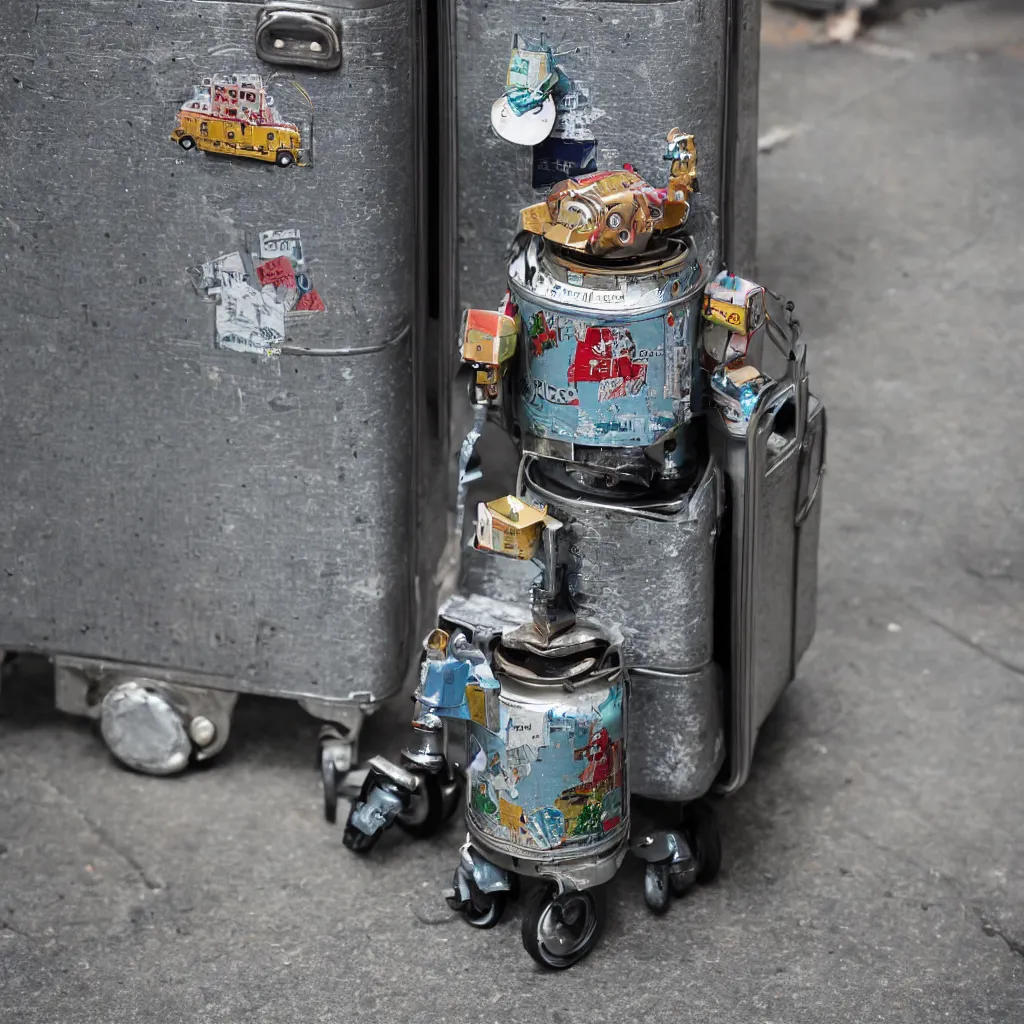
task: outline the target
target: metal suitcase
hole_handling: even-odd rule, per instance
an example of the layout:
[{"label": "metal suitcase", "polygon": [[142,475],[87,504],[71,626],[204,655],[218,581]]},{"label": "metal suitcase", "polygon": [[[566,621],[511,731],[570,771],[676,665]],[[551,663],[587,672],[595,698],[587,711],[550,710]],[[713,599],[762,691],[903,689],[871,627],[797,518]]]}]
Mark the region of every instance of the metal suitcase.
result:
[{"label": "metal suitcase", "polygon": [[[448,233],[444,240],[442,287],[449,319],[443,326],[443,337],[454,337],[462,307],[490,307],[499,299],[505,274],[505,252],[514,235],[519,210],[542,197],[550,184],[592,167],[616,167],[629,160],[652,181],[662,175],[663,151],[660,134],[675,125],[696,135],[701,164],[700,187],[691,218],[703,257],[714,263],[724,261],[738,273],[753,275],[756,233],[756,148],[761,0],[672,0],[668,3],[607,0],[442,0],[441,60],[443,81],[441,135],[447,142],[441,180],[449,184],[441,202]],[[550,45],[572,86],[573,110],[559,113],[552,136],[537,147],[514,145],[491,130],[490,112],[505,83],[515,35]],[[551,151],[556,137],[572,145],[567,162]]]},{"label": "metal suitcase", "polygon": [[10,0],[0,17],[9,66],[0,93],[10,133],[0,158],[5,214],[2,231],[9,285],[1,301],[6,333],[0,352],[1,479],[0,550],[6,581],[0,593],[0,648],[52,656],[61,708],[103,719],[105,738],[123,762],[159,774],[217,753],[227,739],[232,704],[239,692],[297,699],[316,716],[339,723],[338,764],[346,768],[363,714],[400,689],[418,636],[417,587],[429,605],[429,544],[417,551],[416,500],[444,482],[418,476],[418,466],[444,457],[441,424],[422,412],[433,380],[424,382],[421,261],[418,10],[412,0],[334,0],[324,5],[178,1],[138,4]]},{"label": "metal suitcase", "polygon": [[[451,94],[449,215],[447,306],[454,318],[464,306],[492,306],[506,279],[505,255],[521,208],[543,196],[550,182],[535,176],[538,151],[503,140],[488,127],[489,111],[504,82],[513,35],[522,33],[551,40],[555,56],[583,96],[575,133],[595,140],[597,165],[605,169],[630,159],[651,180],[659,180],[664,159],[659,130],[678,125],[698,137],[700,190],[693,198],[690,219],[702,262],[752,274],[755,268],[757,123],[760,0],[730,0],[721,4],[682,0],[662,5],[576,0],[555,3],[484,3],[480,0],[451,0],[441,37],[451,40],[446,69]],[[625,646],[636,703],[631,751],[634,791],[663,799],[690,799],[705,792],[724,762],[725,695],[712,651],[711,614],[695,632],[680,614],[665,624],[656,605],[640,610],[622,603],[636,597],[635,588],[623,587],[620,600],[582,594],[587,614],[619,623],[643,619],[649,640],[662,636],[662,646],[631,643],[628,631]],[[714,538],[696,534],[704,495],[724,486],[721,465],[672,510],[608,510],[536,489],[527,471],[527,492],[571,518],[584,539],[603,537],[601,555],[590,545],[594,576],[586,580],[601,594],[613,594],[615,571],[607,551],[632,544],[634,535],[678,553],[683,539],[695,548],[696,566],[712,566]],[[445,607],[445,614],[458,619],[465,601],[478,611],[481,594],[521,606],[537,568],[479,554],[464,543],[460,581]],[[515,462],[490,429],[480,444],[487,495],[514,488]],[[665,593],[683,593],[694,608],[715,591],[710,578],[691,572],[664,579]],[[656,734],[641,723],[670,717],[678,729]],[[655,561],[657,571],[677,563],[670,557]],[[675,645],[674,658],[660,648]]]},{"label": "metal suitcase", "polygon": [[737,438],[724,428],[720,417],[711,417],[710,444],[724,471],[730,513],[723,524],[724,576],[729,584],[721,590],[715,618],[727,640],[718,645],[730,682],[728,698],[729,724],[727,773],[719,781],[721,792],[731,794],[743,785],[749,774],[758,731],[791,680],[816,628],[817,564],[821,514],[821,488],[826,462],[827,420],[825,407],[810,393],[802,354],[785,380],[778,382],[754,412],[746,438]]},{"label": "metal suitcase", "polygon": [[[702,259],[712,264],[726,263],[739,273],[753,275],[756,269],[757,135],[761,0],[674,0],[667,4],[589,0],[486,2],[482,0],[441,0],[437,50],[440,83],[437,103],[439,262],[437,286],[441,359],[436,390],[446,395],[458,365],[452,345],[464,307],[492,307],[505,285],[507,251],[515,233],[520,209],[545,196],[553,169],[535,178],[536,151],[500,138],[490,127],[490,110],[506,81],[511,45],[519,32],[550,43],[580,99],[580,114],[567,126],[559,120],[554,131],[594,143],[588,156],[602,169],[632,159],[640,172],[659,178],[664,160],[660,133],[675,125],[696,133],[700,152],[700,191],[693,196],[691,218]],[[510,489],[516,471],[503,452],[504,442],[491,428],[485,429],[479,450],[491,489]],[[461,438],[468,428],[466,405],[454,397],[453,436]],[[477,588],[454,568],[449,573],[443,593]],[[461,574],[482,573],[494,587],[500,570],[466,566]],[[446,561],[457,566],[459,551],[452,551]],[[571,175],[571,166],[557,169],[563,178]]]},{"label": "metal suitcase", "polygon": [[[523,478],[524,495],[565,522],[564,542],[578,568],[576,601],[581,614],[622,630],[633,704],[629,741],[631,790],[638,795],[665,801],[690,801],[704,795],[715,784],[722,793],[734,793],[748,777],[758,730],[795,674],[796,667],[814,635],[822,478],[825,466],[827,423],[825,409],[809,392],[801,360],[762,399],[745,438],[734,436],[709,412],[710,462],[692,487],[672,501],[655,498],[631,504],[605,502],[551,486],[527,465]],[[469,537],[464,544],[461,586],[443,605],[442,618],[477,634],[529,620],[528,593],[539,572],[535,563],[496,558],[474,550]]]}]

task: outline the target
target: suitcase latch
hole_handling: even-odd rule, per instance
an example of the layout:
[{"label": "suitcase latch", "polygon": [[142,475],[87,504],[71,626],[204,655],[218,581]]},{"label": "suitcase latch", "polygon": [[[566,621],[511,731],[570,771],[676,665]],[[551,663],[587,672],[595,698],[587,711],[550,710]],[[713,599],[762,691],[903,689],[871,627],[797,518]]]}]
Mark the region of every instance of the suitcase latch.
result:
[{"label": "suitcase latch", "polygon": [[255,46],[258,57],[265,62],[278,65],[327,71],[336,70],[342,64],[341,29],[328,8],[290,3],[272,3],[260,8],[255,33]]}]

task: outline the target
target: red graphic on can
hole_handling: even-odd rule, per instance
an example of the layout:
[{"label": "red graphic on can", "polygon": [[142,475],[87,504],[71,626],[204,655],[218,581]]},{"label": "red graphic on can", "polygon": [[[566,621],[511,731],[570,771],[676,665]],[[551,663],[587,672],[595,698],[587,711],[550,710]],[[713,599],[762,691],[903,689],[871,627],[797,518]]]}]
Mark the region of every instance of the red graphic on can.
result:
[{"label": "red graphic on can", "polygon": [[[568,369],[568,380],[570,384],[586,382],[601,382],[621,378],[624,387],[629,393],[637,394],[646,379],[647,363],[634,361],[635,347],[629,331],[623,328],[601,327],[588,327],[583,340],[578,342],[573,359]],[[612,389],[605,388],[608,394]],[[618,384],[613,390],[618,391]]]}]

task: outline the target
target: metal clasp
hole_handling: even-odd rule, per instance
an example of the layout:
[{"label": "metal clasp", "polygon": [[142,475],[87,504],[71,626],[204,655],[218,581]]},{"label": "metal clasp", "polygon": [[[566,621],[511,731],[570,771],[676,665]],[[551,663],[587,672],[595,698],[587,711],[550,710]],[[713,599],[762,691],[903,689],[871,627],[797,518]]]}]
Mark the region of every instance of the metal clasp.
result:
[{"label": "metal clasp", "polygon": [[255,46],[258,57],[266,63],[294,67],[300,67],[326,71],[336,70],[342,64],[341,29],[328,8],[284,2],[268,4],[259,10],[255,35]]}]

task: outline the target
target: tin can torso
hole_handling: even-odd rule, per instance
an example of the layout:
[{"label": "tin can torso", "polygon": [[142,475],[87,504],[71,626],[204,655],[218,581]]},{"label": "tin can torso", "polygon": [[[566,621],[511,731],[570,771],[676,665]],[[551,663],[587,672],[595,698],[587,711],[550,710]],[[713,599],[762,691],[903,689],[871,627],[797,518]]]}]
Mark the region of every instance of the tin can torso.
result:
[{"label": "tin can torso", "polygon": [[515,252],[509,266],[509,284],[522,324],[514,385],[516,414],[524,450],[564,462],[583,463],[612,472],[646,462],[644,451],[672,439],[675,443],[665,446],[663,476],[671,477],[685,459],[686,439],[680,429],[690,421],[696,396],[697,350],[703,276],[699,260],[683,240],[672,240],[655,255],[628,260],[581,261],[561,254],[538,238],[532,238]]},{"label": "tin can torso", "polygon": [[558,859],[600,854],[623,842],[628,831],[628,792],[625,769],[626,685],[621,669],[590,681],[581,680],[570,693],[559,683],[532,678],[528,681],[496,668],[500,685],[498,733],[491,732],[474,722],[470,722],[467,821],[475,842],[507,854]]}]

